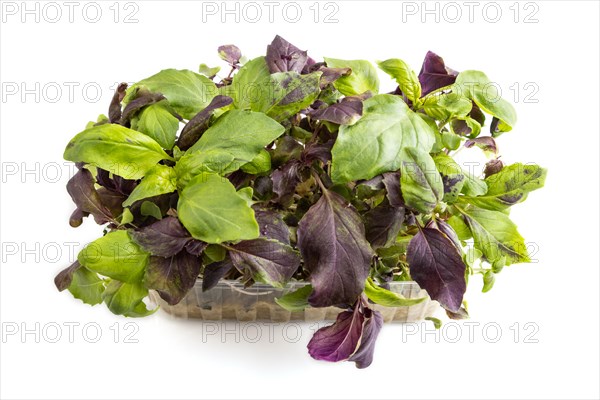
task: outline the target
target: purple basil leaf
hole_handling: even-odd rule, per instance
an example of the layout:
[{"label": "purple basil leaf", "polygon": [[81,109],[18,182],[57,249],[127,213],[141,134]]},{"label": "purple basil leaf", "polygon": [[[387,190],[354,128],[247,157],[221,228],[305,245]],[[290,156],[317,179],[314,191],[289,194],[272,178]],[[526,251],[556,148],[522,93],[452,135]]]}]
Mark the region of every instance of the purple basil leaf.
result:
[{"label": "purple basil leaf", "polygon": [[445,308],[453,312],[457,312],[461,306],[464,294],[466,290],[465,273],[466,267],[458,251],[451,240],[439,230],[431,228],[423,228],[411,239],[407,251],[407,260],[409,264],[411,277],[429,294],[432,299],[436,300]]},{"label": "purple basil leaf", "polygon": [[462,251],[462,246],[459,238],[457,234],[451,226],[442,220],[431,220],[426,227],[431,228],[437,229],[445,235],[449,239],[450,239],[453,244],[460,254]]},{"label": "purple basil leaf", "polygon": [[82,168],[67,182],[67,190],[73,201],[77,205],[77,210],[72,214],[70,222],[71,226],[78,226],[82,223],[81,218],[89,214],[92,214],[96,222],[101,225],[109,222],[113,222],[113,217],[109,209],[103,204],[100,196],[94,186],[95,181],[91,173],[86,169]]},{"label": "purple basil leaf", "polygon": [[270,72],[271,73],[294,71],[294,72],[301,73],[308,60],[307,52],[301,50],[278,35],[277,35],[270,45],[267,46],[266,62]]},{"label": "purple basil leaf", "polygon": [[323,62],[317,63],[314,59],[309,56],[307,59],[306,63],[301,73],[304,74],[308,74],[315,71],[319,69],[320,65],[321,66],[326,64]]},{"label": "purple basil leaf", "polygon": [[235,65],[239,63],[241,56],[242,58],[241,50],[237,46],[233,45],[223,45],[218,48],[219,57],[231,65]]},{"label": "purple basil leaf", "polygon": [[278,287],[283,287],[298,269],[301,261],[299,256],[295,250],[290,246],[276,240],[261,238],[246,240],[230,246],[229,254],[233,263],[239,271],[250,271],[254,281],[260,281]]},{"label": "purple basil leaf", "polygon": [[457,74],[456,72],[446,68],[445,64],[442,58],[436,54],[430,51],[428,51],[426,55],[420,72],[418,78],[420,82],[422,90],[422,97],[433,91],[446,86],[451,85],[455,82]]},{"label": "purple basil leaf", "polygon": [[140,89],[137,93],[137,96],[125,106],[119,123],[124,126],[128,126],[132,117],[144,107],[158,102],[166,98],[162,94],[158,93],[152,93],[144,89]]},{"label": "purple basil leaf", "polygon": [[72,283],[73,275],[80,267],[81,269],[81,264],[77,261],[76,261],[67,268],[63,270],[55,277],[54,281],[56,286],[59,291],[63,291],[69,287]]},{"label": "purple basil leaf", "polygon": [[171,257],[166,257],[151,256],[145,271],[144,282],[149,289],[157,290],[160,295],[165,301],[171,305],[178,304],[193,287],[198,277],[201,265],[201,260],[197,257],[190,254],[185,251],[182,251]]},{"label": "purple basil leaf", "polygon": [[102,204],[104,204],[114,218],[118,217],[122,214],[123,210],[122,203],[126,200],[127,196],[123,195],[120,193],[102,187],[96,190],[101,199]]},{"label": "purple basil leaf", "polygon": [[454,312],[447,310],[446,311],[447,316],[451,319],[455,320],[459,320],[470,319],[469,315],[467,311],[464,307],[460,307],[460,309],[456,312]]},{"label": "purple basil leaf", "polygon": [[363,114],[363,105],[362,101],[354,100],[344,101],[337,103],[335,103],[325,108],[316,110],[310,113],[310,116],[315,119],[335,123],[341,125],[351,125],[357,122]]},{"label": "purple basil leaf", "polygon": [[362,369],[368,367],[372,362],[376,340],[383,325],[383,318],[380,312],[365,308],[364,313],[365,319],[363,325],[363,330],[359,348],[357,350],[347,361],[355,361],[356,367]]},{"label": "purple basil leaf", "polygon": [[334,140],[330,140],[325,143],[321,143],[313,142],[309,143],[301,155],[301,158],[305,164],[309,164],[316,160],[320,161],[325,164],[329,161],[331,161],[331,150],[334,144]]},{"label": "purple basil leaf", "polygon": [[116,89],[109,107],[109,121],[112,123],[117,123],[120,121],[122,113],[121,107],[121,103],[126,94],[126,90],[128,86],[127,83],[121,83]]},{"label": "purple basil leaf", "polygon": [[290,244],[290,234],[289,229],[282,216],[280,213],[271,210],[254,207],[255,217],[258,224],[261,236],[266,238],[273,239],[285,244]]},{"label": "purple basil leaf", "polygon": [[385,202],[364,214],[365,223],[366,237],[373,249],[383,247],[387,247],[395,242],[396,238],[402,227],[405,211],[403,207],[394,207]]},{"label": "purple basil leaf", "polygon": [[334,192],[323,189],[323,193],[319,200],[312,206],[299,222],[298,229],[298,245],[304,261],[304,268],[310,272],[310,280],[313,287],[313,292],[309,298],[309,303],[313,306],[320,307],[341,304],[352,304],[363,290],[373,255],[373,251],[365,237],[365,229],[361,218],[357,211],[341,196]]},{"label": "purple basil leaf", "polygon": [[291,204],[296,187],[300,181],[299,170],[301,166],[299,160],[292,160],[272,172],[273,191],[277,196],[275,201],[285,206],[289,206]]},{"label": "purple basil leaf", "polygon": [[324,327],[315,332],[315,333],[307,345],[310,356],[317,360],[322,360],[332,362],[336,362],[348,360],[356,351],[360,343],[363,331],[364,315],[359,311],[359,307],[355,306],[354,311],[344,311],[338,314],[335,324]]},{"label": "purple basil leaf", "polygon": [[395,207],[404,207],[404,201],[402,197],[400,185],[400,172],[389,172],[383,174],[383,183],[386,189],[387,195],[388,200],[391,205]]},{"label": "purple basil leaf", "polygon": [[155,222],[137,231],[130,231],[132,239],[145,250],[154,256],[167,257],[173,256],[182,251],[187,244],[192,240],[191,236],[176,217],[168,216],[160,220]]},{"label": "purple basil leaf", "polygon": [[137,181],[123,178],[117,175],[110,176],[110,172],[101,168],[97,168],[96,182],[101,186],[109,190],[117,192],[125,196],[129,196],[133,190],[137,185]]},{"label": "purple basil leaf", "polygon": [[483,136],[472,139],[468,139],[464,144],[465,147],[470,148],[476,146],[485,151],[490,152],[496,154],[498,153],[498,149],[494,138],[489,136]]},{"label": "purple basil leaf", "polygon": [[485,164],[484,173],[485,178],[486,178],[499,172],[502,170],[504,166],[502,161],[499,159],[494,159],[489,161]]},{"label": "purple basil leaf", "polygon": [[218,95],[214,97],[209,105],[201,111],[196,114],[183,128],[176,145],[182,150],[186,150],[196,143],[207,129],[211,118],[215,110],[228,106],[233,102],[233,99],[226,96]]},{"label": "purple basil leaf", "polygon": [[194,239],[186,243],[185,247],[184,247],[187,252],[195,256],[199,256],[201,255],[208,245],[207,243],[199,240]]},{"label": "purple basil leaf", "polygon": [[228,258],[226,260],[209,264],[205,267],[203,275],[202,288],[202,292],[207,291],[211,289],[216,286],[218,282],[230,272],[233,267],[232,261]]}]

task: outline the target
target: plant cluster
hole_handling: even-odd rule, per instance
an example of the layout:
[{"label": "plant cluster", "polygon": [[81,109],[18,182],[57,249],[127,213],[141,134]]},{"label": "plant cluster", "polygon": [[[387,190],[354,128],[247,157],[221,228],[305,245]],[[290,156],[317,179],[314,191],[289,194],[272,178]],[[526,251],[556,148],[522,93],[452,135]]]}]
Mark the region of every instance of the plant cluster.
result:
[{"label": "plant cluster", "polygon": [[[219,55],[228,65],[228,74],[202,64],[198,71],[166,69],[129,87],[123,83],[117,88],[106,116],[102,115],[68,143],[63,158],[77,163],[78,171],[66,187],[76,206],[69,223],[76,228],[89,215],[104,228],[104,235],[80,252],[76,262],[56,276],[56,286],[91,305],[103,303],[115,314],[139,318],[153,313],[143,301],[152,289],[171,305],[181,301],[201,277],[204,290],[209,290],[222,279],[236,279],[249,286],[256,281],[283,288],[291,279],[310,283],[278,299],[280,306],[290,309],[336,306],[341,310],[334,324],[318,330],[308,345],[311,357],[329,361],[351,360],[360,368],[370,365],[375,342],[384,320],[372,305],[405,306],[411,302],[389,290],[389,282],[414,280],[455,319],[468,316],[463,298],[470,275],[482,275],[484,292],[490,289],[503,266],[530,261],[524,240],[509,217],[510,207],[523,201],[530,192],[543,186],[546,171],[535,165],[502,165],[495,138],[513,128],[517,117],[510,103],[490,94],[491,82],[482,71],[452,71],[439,56],[429,51],[418,75],[400,58],[377,62],[378,67],[398,84],[391,93],[381,93],[377,69],[368,61],[327,58],[319,63],[278,35],[267,48],[266,56],[246,60],[234,45],[220,46]],[[452,156],[461,147],[485,152],[490,158],[481,178],[462,169]],[[487,119],[490,135],[482,134]]]}]

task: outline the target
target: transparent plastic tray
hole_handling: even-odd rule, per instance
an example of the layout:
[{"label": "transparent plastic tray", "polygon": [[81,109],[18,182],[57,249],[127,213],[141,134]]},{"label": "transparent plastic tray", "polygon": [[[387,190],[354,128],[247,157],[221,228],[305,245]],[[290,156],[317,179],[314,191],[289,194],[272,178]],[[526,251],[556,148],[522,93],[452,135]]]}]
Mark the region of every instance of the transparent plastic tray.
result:
[{"label": "transparent plastic tray", "polygon": [[[290,282],[285,288],[281,289],[262,284],[256,284],[246,289],[238,281],[221,281],[213,288],[205,292],[202,291],[202,280],[197,280],[195,286],[179,304],[172,306],[167,303],[154,291],[149,292],[151,300],[169,314],[175,317],[192,319],[213,320],[262,321],[278,322],[335,320],[341,309],[336,307],[315,308],[309,307],[302,311],[291,312],[286,310],[277,304],[274,299],[308,284],[304,282]],[[399,307],[386,307],[375,304],[371,306],[382,313],[385,322],[395,321],[402,322],[415,322],[433,315],[439,306],[437,302],[430,300],[426,292],[419,287],[415,282],[390,282],[390,290],[408,299],[427,298],[422,302],[413,306]]]}]

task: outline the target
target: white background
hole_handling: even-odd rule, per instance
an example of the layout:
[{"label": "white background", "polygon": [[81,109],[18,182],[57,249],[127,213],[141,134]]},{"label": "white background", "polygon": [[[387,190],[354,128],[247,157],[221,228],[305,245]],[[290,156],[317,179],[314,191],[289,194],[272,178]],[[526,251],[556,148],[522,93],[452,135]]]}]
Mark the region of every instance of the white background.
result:
[{"label": "white background", "polygon": [[[15,15],[3,11],[0,33],[2,97],[0,122],[2,171],[1,216],[2,262],[0,284],[2,330],[0,393],[2,398],[173,398],[245,397],[264,398],[309,397],[344,398],[599,398],[599,384],[598,133],[599,7],[596,1],[580,2],[541,1],[526,3],[499,2],[483,11],[485,3],[478,3],[470,22],[467,5],[438,3],[439,14],[422,15],[423,3],[337,1],[336,23],[324,23],[324,3],[316,24],[310,2],[299,2],[303,16],[297,24],[284,20],[281,2],[270,23],[264,3],[261,22],[234,21],[234,16],[203,15],[202,2],[138,1],[128,7],[99,1],[103,16],[93,24],[82,16],[83,1],[75,10],[71,24],[66,4],[58,2],[63,17],[55,24],[56,11],[39,2],[39,23],[29,14],[23,24],[21,1]],[[70,228],[67,221],[73,206],[65,189],[70,170],[62,165],[63,146],[91,120],[107,111],[115,81],[138,81],[166,67],[196,69],[199,63],[220,64],[215,50],[220,44],[236,43],[248,57],[260,56],[277,33],[318,59],[324,56],[375,60],[396,57],[409,61],[417,73],[426,50],[438,52],[454,70],[480,69],[500,85],[505,97],[515,103],[520,118],[516,128],[498,140],[505,162],[536,162],[550,169],[545,189],[532,194],[524,204],[516,206],[511,214],[527,241],[538,247],[535,263],[505,268],[491,293],[481,294],[481,279],[473,278],[467,297],[475,330],[470,344],[468,325],[448,324],[438,344],[429,324],[409,327],[386,324],[377,343],[374,363],[367,370],[357,370],[352,363],[332,364],[311,360],[305,347],[311,335],[310,325],[303,325],[298,343],[291,343],[297,332],[276,326],[270,341],[268,325],[260,325],[261,341],[250,344],[257,326],[227,325],[232,332],[222,340],[223,326],[170,319],[160,312],[143,320],[128,320],[111,315],[103,306],[92,308],[55,289],[52,277],[72,261],[67,243],[77,242],[77,249],[102,234],[90,219],[77,229]],[[88,343],[95,330],[82,334],[83,324],[96,322],[103,332],[98,343]],[[127,322],[137,323],[136,343],[125,343],[124,333],[133,332]],[[496,323],[503,334],[495,344],[496,329],[482,330],[485,323]],[[21,336],[22,329],[34,329],[40,323],[39,344],[34,334]],[[54,322],[62,328],[59,343],[49,343],[56,333]],[[125,16],[135,10],[136,23],[124,23]],[[70,344],[68,323],[78,323]],[[21,96],[22,83],[37,93]],[[451,344],[458,328],[463,338]],[[69,83],[78,84],[69,98]],[[497,7],[503,14],[493,24]],[[254,18],[254,10],[247,9],[246,18]],[[458,8],[463,17],[453,24]],[[102,88],[97,102],[94,87]],[[219,331],[207,337],[208,328]],[[388,79],[381,84],[394,89]],[[94,19],[93,8],[85,17]],[[6,333],[17,326],[18,334]]]}]

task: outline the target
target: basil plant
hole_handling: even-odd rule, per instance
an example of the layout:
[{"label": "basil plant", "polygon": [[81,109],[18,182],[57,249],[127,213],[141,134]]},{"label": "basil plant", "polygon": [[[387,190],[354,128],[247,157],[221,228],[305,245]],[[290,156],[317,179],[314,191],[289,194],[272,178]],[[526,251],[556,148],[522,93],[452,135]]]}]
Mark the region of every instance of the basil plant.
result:
[{"label": "basil plant", "polygon": [[[287,309],[336,306],[341,309],[336,322],[317,331],[308,346],[312,358],[330,361],[351,360],[361,369],[371,364],[375,342],[384,320],[372,306],[376,303],[388,306],[406,305],[408,300],[388,290],[390,281],[415,281],[454,318],[469,316],[463,299],[470,276],[480,275],[486,292],[504,266],[530,261],[525,242],[509,216],[511,208],[544,184],[546,171],[535,164],[502,164],[495,139],[515,126],[517,114],[510,104],[489,91],[493,84],[484,73],[473,70],[458,72],[446,67],[442,58],[428,51],[418,76],[402,59],[392,58],[375,64],[398,85],[382,91],[376,67],[368,61],[327,58],[318,62],[278,35],[267,48],[266,55],[247,60],[235,45],[220,46],[219,55],[227,65],[226,71],[200,64],[199,71],[167,69],[131,85],[123,84],[117,87],[107,112],[68,142],[63,157],[79,167],[66,188],[76,206],[69,223],[77,228],[87,216],[104,227],[104,235],[84,248],[72,265],[54,279],[59,290],[69,289],[73,296],[91,305],[103,303],[115,314],[139,318],[154,313],[143,301],[152,289],[171,305],[178,304],[202,277],[203,290],[211,290],[221,279],[238,280],[250,287],[255,281],[282,288],[290,281],[305,281],[309,284],[277,300]],[[460,151],[483,151],[489,158],[480,176],[463,169],[452,155]]]}]

